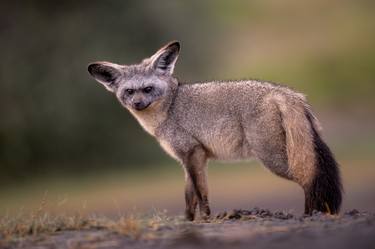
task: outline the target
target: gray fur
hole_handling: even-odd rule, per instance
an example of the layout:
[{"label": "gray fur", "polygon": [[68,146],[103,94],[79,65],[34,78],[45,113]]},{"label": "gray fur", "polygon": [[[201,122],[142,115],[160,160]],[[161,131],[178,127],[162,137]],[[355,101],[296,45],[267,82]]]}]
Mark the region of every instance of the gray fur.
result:
[{"label": "gray fur", "polygon": [[[207,218],[210,214],[207,185],[206,166],[208,160],[244,160],[254,157],[258,159],[272,172],[287,179],[295,181],[305,189],[309,189],[317,174],[316,154],[312,129],[319,130],[319,123],[311,112],[304,96],[286,87],[266,82],[251,80],[219,82],[208,82],[192,84],[181,84],[172,75],[180,48],[179,42],[172,42],[163,47],[151,57],[136,65],[127,66],[104,62],[89,64],[89,72],[110,91],[114,92],[120,103],[132,113],[146,131],[156,138],[165,151],[184,166],[186,177],[185,197],[186,201],[186,217],[191,220],[195,218],[195,210],[198,203],[202,218]],[[146,87],[151,87],[152,91],[147,93],[143,92]],[[141,108],[136,108],[137,102]]]}]

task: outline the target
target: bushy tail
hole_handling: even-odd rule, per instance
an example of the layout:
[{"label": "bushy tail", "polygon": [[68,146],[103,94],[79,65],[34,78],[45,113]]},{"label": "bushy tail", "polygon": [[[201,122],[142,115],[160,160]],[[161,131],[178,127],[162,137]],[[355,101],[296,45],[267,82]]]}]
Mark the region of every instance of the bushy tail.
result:
[{"label": "bushy tail", "polygon": [[342,200],[342,188],[340,174],[338,165],[332,153],[320,136],[318,131],[319,125],[316,119],[305,102],[303,97],[294,99],[294,104],[283,98],[278,98],[279,108],[281,112],[286,139],[286,149],[288,158],[289,170],[289,176],[303,187],[305,194],[305,213],[310,214],[315,210],[327,213],[335,214],[339,212]]}]

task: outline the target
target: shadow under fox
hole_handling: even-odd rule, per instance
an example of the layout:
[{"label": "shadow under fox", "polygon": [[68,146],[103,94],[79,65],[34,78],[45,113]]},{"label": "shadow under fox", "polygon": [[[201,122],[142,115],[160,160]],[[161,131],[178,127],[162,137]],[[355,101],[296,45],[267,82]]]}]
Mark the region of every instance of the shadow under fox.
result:
[{"label": "shadow under fox", "polygon": [[305,213],[310,214],[315,210],[334,214],[339,212],[342,199],[342,188],[339,169],[332,153],[319,134],[320,127],[304,96],[286,87],[266,82],[250,80],[219,82],[208,82],[192,84],[182,84],[172,75],[180,50],[180,43],[171,42],[159,50],[152,56],[135,65],[120,65],[108,62],[96,62],[89,65],[88,70],[95,79],[116,95],[121,104],[131,112],[146,131],[156,138],[165,151],[183,165],[186,183],[185,192],[186,208],[185,215],[187,219],[194,220],[198,205],[202,218],[208,218],[210,214],[207,183],[207,160],[244,160],[254,157],[261,161],[265,167],[277,175],[296,182],[303,188],[305,195]]}]

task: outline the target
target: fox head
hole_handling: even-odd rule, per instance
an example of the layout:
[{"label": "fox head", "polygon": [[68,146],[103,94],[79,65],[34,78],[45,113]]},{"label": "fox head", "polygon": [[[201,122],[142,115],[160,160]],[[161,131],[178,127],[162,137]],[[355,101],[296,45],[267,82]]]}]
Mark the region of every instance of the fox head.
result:
[{"label": "fox head", "polygon": [[132,111],[138,112],[149,109],[161,103],[170,92],[177,87],[178,83],[176,79],[172,76],[177,59],[179,54],[180,48],[179,42],[175,41],[169,43],[160,49],[153,55],[149,58],[143,60],[140,64],[130,65],[121,65],[109,62],[96,62],[88,64],[88,70],[91,75],[108,90],[114,93],[122,105]]}]

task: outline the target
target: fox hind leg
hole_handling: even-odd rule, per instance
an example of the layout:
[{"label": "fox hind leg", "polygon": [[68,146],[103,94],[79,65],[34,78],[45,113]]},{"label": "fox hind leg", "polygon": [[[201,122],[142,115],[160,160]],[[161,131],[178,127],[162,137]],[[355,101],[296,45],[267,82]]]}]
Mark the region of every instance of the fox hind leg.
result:
[{"label": "fox hind leg", "polygon": [[280,112],[276,105],[271,102],[267,106],[267,110],[263,112],[263,115],[257,118],[257,123],[251,127],[250,126],[246,135],[247,140],[251,142],[252,151],[257,159],[261,161],[263,165],[275,174],[284,178],[290,179],[292,178],[288,163],[288,158],[286,148],[286,135],[282,123]]},{"label": "fox hind leg", "polygon": [[264,165],[279,176],[292,180],[297,183],[303,188],[305,195],[305,213],[310,214],[315,210],[327,213],[335,214],[339,212],[342,200],[342,187],[339,166],[329,148],[321,138],[313,121],[313,117],[310,111],[301,107],[288,105],[279,107],[270,101],[267,106],[267,111],[263,112],[263,116],[258,119],[253,148],[256,157],[262,161]]}]

